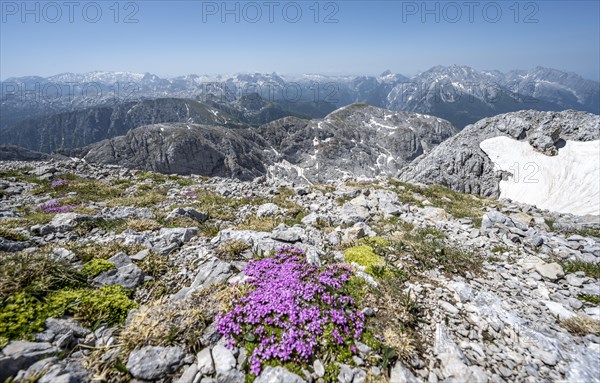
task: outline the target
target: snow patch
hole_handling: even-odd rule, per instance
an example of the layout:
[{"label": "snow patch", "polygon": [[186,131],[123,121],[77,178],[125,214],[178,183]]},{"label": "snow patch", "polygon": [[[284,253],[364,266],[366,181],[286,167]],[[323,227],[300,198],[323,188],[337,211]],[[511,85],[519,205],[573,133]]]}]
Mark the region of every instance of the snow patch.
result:
[{"label": "snow patch", "polygon": [[395,130],[399,128],[397,126],[393,126],[382,124],[376,121],[375,121],[372,117],[368,123],[371,127],[375,126],[381,128],[387,129],[390,130]]},{"label": "snow patch", "polygon": [[560,149],[557,156],[547,156],[535,151],[528,143],[502,136],[485,140],[480,143],[480,147],[495,164],[495,170],[502,170],[513,174],[508,180],[500,182],[500,197],[534,205],[540,208],[565,213],[580,215],[600,215],[600,140],[586,142],[572,141],[567,141],[565,146]]}]

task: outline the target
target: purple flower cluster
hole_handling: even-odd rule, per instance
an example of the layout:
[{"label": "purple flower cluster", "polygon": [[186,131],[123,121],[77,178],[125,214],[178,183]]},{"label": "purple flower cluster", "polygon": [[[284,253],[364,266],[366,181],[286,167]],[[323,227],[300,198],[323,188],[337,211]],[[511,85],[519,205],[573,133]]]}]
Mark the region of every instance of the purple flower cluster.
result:
[{"label": "purple flower cluster", "polygon": [[64,179],[57,179],[52,182],[51,187],[52,189],[56,189],[60,187],[68,185],[68,180]]},{"label": "purple flower cluster", "polygon": [[181,194],[185,198],[190,199],[194,199],[198,198],[198,195],[192,190],[187,190]]},{"label": "purple flower cluster", "polygon": [[344,284],[351,277],[352,271],[348,267],[336,264],[325,268],[307,264],[302,250],[287,246],[280,249],[273,257],[249,262],[244,273],[250,277],[246,282],[252,286],[249,293],[233,300],[231,311],[217,315],[217,328],[227,341],[230,348],[238,342],[249,337],[257,344],[249,357],[251,373],[258,375],[264,362],[273,359],[283,362],[294,361],[302,363],[308,362],[325,340],[335,346],[353,343],[353,339],[360,339],[364,328],[364,315],[358,310],[352,297],[343,293]]},{"label": "purple flower cluster", "polygon": [[71,211],[77,207],[68,205],[64,206],[62,205],[60,200],[52,200],[39,205],[38,204],[38,209],[42,210],[44,213],[48,214],[63,213]]}]

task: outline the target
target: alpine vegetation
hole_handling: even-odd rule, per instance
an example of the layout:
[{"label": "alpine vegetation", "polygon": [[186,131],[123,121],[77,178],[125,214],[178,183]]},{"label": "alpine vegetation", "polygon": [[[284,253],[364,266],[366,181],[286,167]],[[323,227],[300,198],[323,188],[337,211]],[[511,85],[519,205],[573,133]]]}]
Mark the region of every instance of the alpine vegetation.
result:
[{"label": "alpine vegetation", "polygon": [[[439,185],[418,184],[391,178],[350,178],[323,183],[292,183],[284,177],[260,177],[250,182],[229,178],[171,175],[90,163],[75,158],[37,162],[0,162],[0,378],[8,381],[211,382],[315,382],[533,381],[592,381],[600,372],[596,363],[600,316],[600,224],[595,217],[555,212],[515,201],[464,194]],[[499,362],[498,353],[509,356]]]},{"label": "alpine vegetation", "polygon": [[229,348],[239,343],[244,344],[249,353],[250,372],[255,375],[259,375],[265,362],[274,359],[284,363],[290,361],[308,363],[317,356],[325,357],[326,351],[347,354],[347,363],[358,352],[353,340],[360,340],[364,327],[364,315],[356,306],[356,302],[351,296],[344,293],[344,286],[348,283],[353,271],[347,266],[336,264],[323,268],[307,263],[304,252],[291,246],[281,247],[272,257],[249,262],[244,272],[249,278],[244,283],[250,285],[245,295],[237,297],[232,301],[230,311],[217,317],[217,328],[227,341]]}]

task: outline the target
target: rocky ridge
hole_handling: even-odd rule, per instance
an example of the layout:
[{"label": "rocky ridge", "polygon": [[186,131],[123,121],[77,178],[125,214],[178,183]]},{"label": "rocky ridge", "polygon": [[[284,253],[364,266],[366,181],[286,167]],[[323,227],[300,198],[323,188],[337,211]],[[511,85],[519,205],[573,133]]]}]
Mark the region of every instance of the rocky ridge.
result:
[{"label": "rocky ridge", "polygon": [[77,155],[89,162],[118,165],[134,168],[169,173],[232,177],[248,180],[266,174],[279,178],[286,178],[294,182],[311,183],[346,177],[396,176],[401,168],[418,156],[429,151],[441,142],[456,133],[456,129],[446,120],[414,113],[394,112],[362,104],[354,104],[331,113],[323,119],[311,120],[288,117],[254,128],[233,129],[217,126],[186,124],[159,124],[131,130],[127,135],[100,142],[67,154]]},{"label": "rocky ridge", "polygon": [[494,164],[479,145],[484,140],[500,136],[505,136],[521,141],[526,141],[537,151],[546,155],[555,155],[566,140],[581,141],[600,140],[600,116],[592,114],[569,110],[561,112],[520,111],[483,119],[475,124],[468,126],[458,134],[443,142],[429,153],[418,158],[402,171],[400,178],[408,181],[430,183],[443,185],[460,192],[477,194],[485,196],[496,196],[500,194],[499,181],[514,175],[494,170]]},{"label": "rocky ridge", "polygon": [[[308,186],[262,177],[248,183],[233,179],[169,176],[76,161],[52,161],[34,163],[0,162],[0,219],[2,226],[0,247],[4,273],[13,257],[41,256],[59,259],[82,271],[109,263],[107,270],[98,268],[87,281],[98,289],[123,286],[138,305],[122,323],[83,323],[68,315],[48,319],[26,341],[14,338],[4,344],[0,356],[1,379],[16,375],[16,382],[34,378],[41,382],[109,380],[113,381],[244,382],[248,353],[243,347],[227,348],[215,327],[214,316],[220,309],[218,296],[233,282],[244,280],[244,266],[255,257],[288,244],[303,249],[310,264],[348,263],[367,284],[361,304],[368,328],[383,339],[382,343],[356,342],[357,354],[341,363],[318,358],[291,371],[279,365],[265,368],[255,382],[323,382],[330,379],[345,383],[373,381],[410,382],[523,382],[598,381],[600,349],[600,242],[598,217],[581,217],[550,212],[514,202],[463,195],[441,187],[404,183],[389,179],[338,182]],[[51,199],[59,199],[60,212],[41,213],[37,207]],[[2,317],[10,319],[14,309],[3,303]],[[160,331],[166,318],[170,318],[165,339]]]}]

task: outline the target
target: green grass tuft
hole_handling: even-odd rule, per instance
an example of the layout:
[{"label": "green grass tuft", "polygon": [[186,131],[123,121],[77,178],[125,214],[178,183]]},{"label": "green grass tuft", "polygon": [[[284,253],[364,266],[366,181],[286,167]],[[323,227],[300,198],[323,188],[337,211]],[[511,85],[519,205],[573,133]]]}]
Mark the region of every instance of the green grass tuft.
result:
[{"label": "green grass tuft", "polygon": [[24,242],[29,240],[29,237],[26,235],[14,230],[12,230],[3,226],[4,227],[0,227],[0,237],[2,237],[8,240],[20,242]]},{"label": "green grass tuft", "polygon": [[600,277],[600,264],[588,262],[578,261],[574,261],[570,262],[562,263],[561,265],[566,273],[574,273],[579,271],[583,271],[588,277],[599,279]]},{"label": "green grass tuft", "polygon": [[83,275],[89,278],[93,278],[102,273],[111,270],[115,269],[115,265],[113,263],[103,259],[93,259],[84,266],[81,271]]}]

